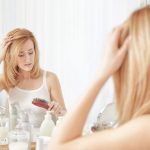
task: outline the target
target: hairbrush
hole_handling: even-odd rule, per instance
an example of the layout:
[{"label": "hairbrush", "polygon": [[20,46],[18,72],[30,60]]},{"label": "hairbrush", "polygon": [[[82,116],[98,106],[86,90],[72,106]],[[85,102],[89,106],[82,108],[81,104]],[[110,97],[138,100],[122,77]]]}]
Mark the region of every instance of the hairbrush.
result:
[{"label": "hairbrush", "polygon": [[39,98],[35,98],[32,100],[32,104],[33,104],[40,107],[47,109],[49,108],[48,102],[46,100]]}]

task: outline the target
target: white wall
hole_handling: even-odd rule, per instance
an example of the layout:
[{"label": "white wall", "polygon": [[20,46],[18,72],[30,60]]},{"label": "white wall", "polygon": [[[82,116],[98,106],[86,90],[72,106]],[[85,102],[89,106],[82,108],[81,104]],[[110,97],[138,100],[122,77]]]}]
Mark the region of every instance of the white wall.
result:
[{"label": "white wall", "polygon": [[[24,27],[29,29],[33,31],[37,38],[39,43],[40,51],[40,56],[41,66],[50,71],[55,72],[58,76],[62,85],[62,89],[67,107],[69,109],[73,106],[79,101],[80,97],[83,93],[93,78],[95,73],[100,67],[101,60],[103,56],[103,50],[104,41],[108,32],[115,26],[121,24],[126,17],[135,9],[139,6],[140,0],[133,1],[129,0],[0,0],[0,38],[4,38],[5,34],[12,29],[18,27]],[[106,85],[94,106],[91,113],[88,121],[90,123],[94,121],[98,113],[108,102],[112,101],[113,97],[113,87],[111,81],[106,84]]]}]

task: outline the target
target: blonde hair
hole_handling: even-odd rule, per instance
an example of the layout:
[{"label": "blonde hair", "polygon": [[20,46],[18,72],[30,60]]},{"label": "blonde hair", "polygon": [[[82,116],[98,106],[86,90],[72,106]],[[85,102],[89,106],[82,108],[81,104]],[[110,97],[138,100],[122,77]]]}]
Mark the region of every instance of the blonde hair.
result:
[{"label": "blonde hair", "polygon": [[4,72],[5,84],[7,88],[14,87],[17,85],[18,81],[19,69],[17,65],[17,58],[21,49],[23,45],[28,39],[32,40],[32,41],[34,45],[35,56],[34,61],[34,65],[31,71],[31,76],[32,78],[36,78],[39,77],[40,73],[39,60],[39,52],[37,43],[35,38],[33,34],[33,33],[26,29],[16,28],[8,33],[6,38],[10,38],[12,39],[12,43],[7,48],[4,60]]},{"label": "blonde hair", "polygon": [[117,107],[119,114],[119,123],[122,124],[132,119],[140,116],[145,114],[149,114],[150,112],[150,5],[135,11],[129,18],[126,22],[124,26],[124,34],[122,38],[125,38],[129,33],[130,37],[130,45],[127,56],[126,55],[125,61],[121,67],[118,72],[115,73],[114,78],[116,97]]}]

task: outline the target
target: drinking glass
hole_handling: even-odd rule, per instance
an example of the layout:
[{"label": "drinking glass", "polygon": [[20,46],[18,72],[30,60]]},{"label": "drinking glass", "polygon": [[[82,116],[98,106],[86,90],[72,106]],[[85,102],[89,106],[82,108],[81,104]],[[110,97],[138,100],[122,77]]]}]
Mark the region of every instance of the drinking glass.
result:
[{"label": "drinking glass", "polygon": [[9,150],[28,150],[29,142],[29,132],[28,132],[24,130],[17,129],[10,131],[8,137],[9,146]]}]

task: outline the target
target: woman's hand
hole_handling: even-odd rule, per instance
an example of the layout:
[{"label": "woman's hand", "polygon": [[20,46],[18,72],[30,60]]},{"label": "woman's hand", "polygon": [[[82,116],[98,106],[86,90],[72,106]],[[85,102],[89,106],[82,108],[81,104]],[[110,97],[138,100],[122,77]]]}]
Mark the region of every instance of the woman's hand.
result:
[{"label": "woman's hand", "polygon": [[108,40],[106,47],[106,55],[105,55],[102,67],[102,72],[105,72],[105,75],[109,77],[110,76],[116,72],[121,66],[124,60],[128,50],[129,46],[129,37],[128,35],[121,46],[120,43],[121,35],[123,32],[123,27],[119,27],[115,29],[114,29],[110,35],[108,39]]},{"label": "woman's hand", "polygon": [[7,38],[3,40],[0,46],[0,63],[4,60],[6,52],[8,48],[8,45],[9,47],[11,43],[12,45],[12,37],[8,38]]},{"label": "woman's hand", "polygon": [[52,101],[49,105],[49,109],[47,110],[50,110],[54,116],[58,117],[61,116],[65,115],[66,111],[58,102],[54,101]]}]

